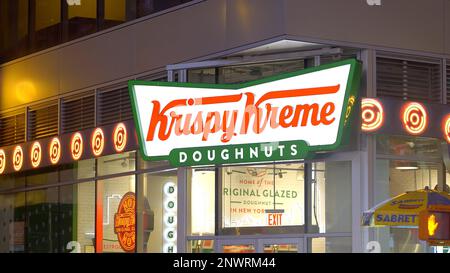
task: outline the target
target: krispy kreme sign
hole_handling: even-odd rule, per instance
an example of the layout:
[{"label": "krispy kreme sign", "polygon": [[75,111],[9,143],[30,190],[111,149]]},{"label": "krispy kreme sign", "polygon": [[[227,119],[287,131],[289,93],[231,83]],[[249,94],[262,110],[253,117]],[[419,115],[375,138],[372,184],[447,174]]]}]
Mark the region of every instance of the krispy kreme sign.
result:
[{"label": "krispy kreme sign", "polygon": [[305,158],[308,152],[336,149],[342,142],[343,134],[355,102],[359,83],[360,65],[358,61],[352,59],[241,84],[218,85],[185,83],[129,81],[129,88],[142,156],[147,160],[169,160],[173,166],[186,166],[298,159]]}]

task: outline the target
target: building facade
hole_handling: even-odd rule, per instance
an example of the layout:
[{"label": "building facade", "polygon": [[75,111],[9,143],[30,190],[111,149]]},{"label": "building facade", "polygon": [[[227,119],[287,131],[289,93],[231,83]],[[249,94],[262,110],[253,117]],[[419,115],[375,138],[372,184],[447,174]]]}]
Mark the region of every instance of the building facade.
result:
[{"label": "building facade", "polygon": [[[114,4],[110,1],[38,1],[2,1],[2,26],[13,30],[4,32],[0,70],[0,252],[334,252],[432,252],[437,250],[418,239],[418,228],[361,227],[362,212],[391,197],[426,187],[448,191],[449,126],[446,122],[450,85],[450,0],[424,1],[416,0],[380,1],[382,5],[370,5],[364,0],[339,1],[271,0],[120,1]],[[177,167],[167,161],[146,161],[140,154],[128,84],[131,80],[190,83],[238,84],[290,72],[299,71],[350,59],[358,60],[362,67],[353,123],[349,128],[349,140],[347,145],[300,160],[278,160],[274,162]],[[412,103],[420,109],[412,109],[411,120],[401,122]],[[5,10],[17,16],[9,18]],[[137,211],[130,217],[130,209]]]}]

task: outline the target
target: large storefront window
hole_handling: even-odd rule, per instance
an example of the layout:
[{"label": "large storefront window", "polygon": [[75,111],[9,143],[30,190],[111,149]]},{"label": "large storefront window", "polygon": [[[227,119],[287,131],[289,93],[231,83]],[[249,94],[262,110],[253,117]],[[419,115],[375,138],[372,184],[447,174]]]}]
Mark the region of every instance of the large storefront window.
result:
[{"label": "large storefront window", "polygon": [[25,207],[25,192],[20,192],[20,193],[4,195],[0,195],[0,252],[4,253],[9,252],[25,252],[25,218],[26,214]]},{"label": "large storefront window", "polygon": [[98,159],[97,175],[99,176],[110,175],[114,174],[127,172],[134,171],[136,167],[136,152],[126,152],[128,153],[116,154],[102,157]]},{"label": "large storefront window", "polygon": [[[309,231],[312,233],[335,233],[352,232],[352,227],[351,222],[352,216],[351,212],[352,204],[351,169],[351,161],[337,161],[335,162],[322,162],[312,163],[311,190],[311,210],[312,226]],[[334,238],[327,238],[328,241],[332,241]]]},{"label": "large storefront window", "polygon": [[[122,211],[118,211],[121,201],[128,192],[135,193],[135,178],[133,174],[129,176],[125,176],[113,178],[105,180],[99,180],[97,183],[97,194],[98,198],[102,198],[101,200],[97,200],[97,206],[103,206],[101,210],[97,207],[97,212],[102,212],[102,217],[97,219],[97,221],[102,220],[102,230],[97,230],[97,236],[102,235],[102,252],[124,252],[124,246],[132,248],[131,246],[135,245],[134,238],[130,238],[131,242],[126,238],[122,239],[119,235],[124,236],[124,234],[118,234],[116,228],[116,214],[124,213]],[[131,219],[127,218],[132,222],[135,220],[134,216]],[[96,223],[99,227],[99,222]],[[129,236],[127,233],[125,237]],[[133,225],[135,223],[129,223]]]},{"label": "large storefront window", "polygon": [[59,242],[58,236],[65,232],[59,227],[58,206],[58,187],[42,190],[30,191],[26,193],[26,235],[27,241],[26,248],[27,252],[41,252],[45,253],[52,252],[57,252],[64,247]]},{"label": "large storefront window", "polygon": [[263,227],[274,227],[303,226],[305,222],[304,218],[304,173],[303,164],[295,164],[283,165],[278,165],[258,166],[238,167],[240,166],[223,168],[222,173],[222,227],[224,231],[229,230],[238,233],[240,228]]},{"label": "large storefront window", "polygon": [[242,66],[233,66],[214,68],[208,68],[189,70],[188,75],[189,82],[216,83],[237,83],[255,80],[266,77],[282,73],[300,70],[305,68],[305,64],[308,60],[292,60],[290,61],[278,62],[246,65]]},{"label": "large storefront window", "polygon": [[[190,188],[190,210],[189,212],[191,221],[190,228],[190,234],[200,236],[211,235],[215,235],[215,210],[216,206],[215,201],[215,168],[211,168],[209,169],[191,169],[190,171],[191,179],[188,179],[188,188]],[[194,248],[198,248],[202,245],[208,246],[208,242],[195,242]]]},{"label": "large storefront window", "polygon": [[72,236],[74,243],[69,246],[65,246],[68,252],[72,246],[72,251],[76,251],[82,253],[91,253],[95,252],[95,182],[87,182],[61,187],[61,202],[69,205],[72,204],[74,210],[72,219],[67,217],[65,218],[67,222],[73,221],[73,226],[72,224],[73,232]]},{"label": "large storefront window", "polygon": [[[442,160],[442,154],[440,141],[436,139],[412,137],[390,136],[379,135],[377,138],[377,158],[375,166],[375,183],[373,195],[374,205],[409,191],[414,191],[426,188],[437,189],[444,184],[444,174],[445,170]],[[418,231],[417,227],[406,228],[404,227],[377,227],[371,229],[374,240],[379,243],[382,252],[427,252],[428,250],[425,244],[418,239]]]},{"label": "large storefront window", "polygon": [[60,178],[59,176],[60,181],[72,181],[81,179],[92,178],[95,176],[95,159],[88,159],[86,160],[82,160],[75,162],[71,164],[65,165],[61,167],[59,172]]}]

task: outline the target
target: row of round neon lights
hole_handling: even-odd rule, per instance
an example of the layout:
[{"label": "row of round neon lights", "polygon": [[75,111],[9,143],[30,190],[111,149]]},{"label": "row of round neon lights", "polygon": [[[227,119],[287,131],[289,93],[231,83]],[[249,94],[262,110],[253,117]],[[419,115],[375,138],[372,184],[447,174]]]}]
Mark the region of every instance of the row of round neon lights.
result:
[{"label": "row of round neon lights", "polygon": [[[119,122],[116,126],[113,132],[113,141],[115,152],[121,152],[125,149],[127,142],[127,130],[125,124]],[[99,156],[103,153],[105,144],[105,139],[103,130],[100,128],[96,128],[91,135],[91,148],[94,156]],[[83,143],[84,141],[81,133],[77,132],[72,135],[70,143],[71,153],[72,160],[79,160],[83,154]],[[61,158],[61,144],[58,137],[54,137],[48,146],[48,150],[50,162],[54,165],[58,164]],[[30,163],[33,168],[37,168],[40,166],[42,159],[42,147],[40,141],[35,141],[32,145],[30,151]],[[21,170],[24,160],[23,146],[17,145],[14,150],[13,155],[13,167],[15,171]],[[0,149],[0,175],[4,172],[7,160],[4,149]]]},{"label": "row of round neon lights", "polygon": [[[410,135],[419,135],[423,133],[428,126],[428,114],[425,107],[421,104],[416,102],[409,102],[404,104],[400,112],[401,116],[400,115],[403,127]],[[362,125],[361,129],[365,132],[372,132],[381,128],[384,122],[384,110],[382,105],[378,100],[371,98],[365,98],[362,100],[361,109]],[[447,142],[450,143],[450,114],[444,118],[442,126],[444,137]]]}]

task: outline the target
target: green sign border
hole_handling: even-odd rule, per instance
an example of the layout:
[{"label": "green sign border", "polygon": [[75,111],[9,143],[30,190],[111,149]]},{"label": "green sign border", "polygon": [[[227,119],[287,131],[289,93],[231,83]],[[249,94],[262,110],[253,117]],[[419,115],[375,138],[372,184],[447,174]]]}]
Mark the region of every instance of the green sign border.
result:
[{"label": "green sign border", "polygon": [[[170,155],[160,156],[148,156],[145,152],[145,137],[142,130],[142,126],[137,114],[138,110],[134,87],[137,85],[154,86],[163,86],[214,89],[224,89],[235,90],[292,77],[324,70],[350,64],[349,76],[346,87],[343,107],[340,120],[336,142],[332,144],[315,146],[307,146],[307,150],[301,153],[303,157],[295,159],[303,159],[310,152],[331,150],[335,150],[341,146],[343,138],[348,138],[349,130],[344,130],[350,127],[351,121],[354,106],[359,104],[356,103],[361,75],[361,63],[355,59],[344,60],[292,72],[285,73],[239,84],[219,84],[172,82],[129,80],[128,87],[132,105],[133,118],[136,126],[140,152],[143,159],[149,161],[169,160],[173,166],[194,166],[191,161],[189,164],[177,164]],[[224,148],[233,148],[255,144],[266,145],[274,142],[264,142],[262,143],[234,144],[216,146],[194,147],[174,149],[171,152],[175,150],[191,150],[195,148],[199,150],[215,149],[219,147]],[[231,161],[213,162],[202,162],[195,163],[195,165],[208,165],[232,163]],[[347,110],[349,103],[349,98],[354,96],[354,102],[348,114]],[[268,161],[266,160],[257,160],[249,161],[243,160],[239,162],[251,162]],[[296,141],[303,141],[301,140],[288,141],[278,142],[281,144]],[[289,160],[294,158],[287,158],[284,160]]]}]

